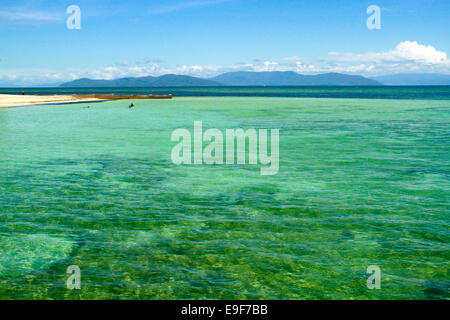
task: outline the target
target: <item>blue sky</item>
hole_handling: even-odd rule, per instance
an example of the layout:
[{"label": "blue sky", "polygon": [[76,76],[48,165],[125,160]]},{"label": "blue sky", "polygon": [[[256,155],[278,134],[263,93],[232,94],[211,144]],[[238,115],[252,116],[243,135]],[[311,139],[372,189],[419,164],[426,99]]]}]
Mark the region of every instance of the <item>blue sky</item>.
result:
[{"label": "blue sky", "polygon": [[[132,1],[108,0],[0,0],[0,84],[8,83],[29,84],[60,82],[81,77],[110,78],[176,73],[207,77],[228,71],[245,70],[255,71],[290,70],[308,74],[327,72],[338,72],[360,74],[368,76],[405,72],[450,73],[450,61],[447,54],[450,50],[450,22],[450,0],[383,0],[359,1],[337,0],[167,0]],[[366,25],[367,15],[366,10],[371,4],[381,7],[381,30],[369,30]],[[69,5],[78,5],[81,11],[81,30],[69,30],[65,24],[69,15],[65,12]]]}]

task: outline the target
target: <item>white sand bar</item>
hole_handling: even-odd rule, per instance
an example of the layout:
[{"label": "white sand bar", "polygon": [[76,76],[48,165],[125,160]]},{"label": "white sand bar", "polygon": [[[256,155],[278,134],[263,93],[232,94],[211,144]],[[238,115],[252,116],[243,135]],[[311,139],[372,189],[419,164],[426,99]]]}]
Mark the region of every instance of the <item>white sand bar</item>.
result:
[{"label": "white sand bar", "polygon": [[23,106],[27,105],[40,104],[65,103],[63,102],[75,102],[92,101],[99,100],[101,99],[89,98],[81,98],[76,96],[70,95],[18,95],[0,94],[0,107]]}]

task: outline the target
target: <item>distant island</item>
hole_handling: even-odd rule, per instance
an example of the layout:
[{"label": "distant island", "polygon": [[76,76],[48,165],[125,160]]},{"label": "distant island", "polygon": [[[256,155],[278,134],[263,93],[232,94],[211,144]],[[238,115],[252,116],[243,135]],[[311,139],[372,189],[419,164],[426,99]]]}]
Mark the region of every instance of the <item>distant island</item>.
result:
[{"label": "distant island", "polygon": [[282,72],[278,71],[268,72],[244,72],[231,72],[220,75],[210,79],[221,84],[229,86],[373,86],[382,85],[378,81],[357,75],[350,75],[338,73],[328,73],[313,75],[304,75],[289,71]]},{"label": "distant island", "polygon": [[383,85],[375,80],[356,75],[350,75],[338,73],[329,73],[313,75],[304,75],[289,71],[282,72],[278,71],[268,72],[242,72],[229,72],[207,79],[183,75],[169,74],[157,77],[150,76],[144,77],[130,77],[111,80],[99,80],[84,78],[64,83],[59,87],[75,88],[101,87],[203,87],[226,86],[372,86]]},{"label": "distant island", "polygon": [[85,87],[83,88],[92,87],[195,87],[216,86],[220,86],[219,83],[209,80],[189,76],[169,74],[157,77],[150,76],[144,77],[130,77],[111,80],[97,80],[85,78],[72,81],[61,84],[60,87]]}]

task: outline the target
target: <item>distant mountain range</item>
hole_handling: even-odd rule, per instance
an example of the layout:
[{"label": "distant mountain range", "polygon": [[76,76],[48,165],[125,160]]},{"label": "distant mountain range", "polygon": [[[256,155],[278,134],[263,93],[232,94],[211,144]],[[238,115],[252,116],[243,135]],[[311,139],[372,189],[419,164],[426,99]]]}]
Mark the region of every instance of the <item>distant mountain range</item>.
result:
[{"label": "distant mountain range", "polygon": [[329,73],[313,75],[304,75],[289,71],[282,72],[278,71],[268,72],[250,72],[241,71],[237,72],[229,72],[207,79],[183,75],[169,74],[157,77],[150,76],[144,77],[132,77],[109,80],[96,80],[84,78],[61,84],[60,87],[160,87],[191,87],[226,86],[366,86],[389,85],[450,85],[450,75],[436,74],[401,74],[381,76],[371,78],[355,75],[350,75],[338,73]]},{"label": "distant mountain range", "polygon": [[225,73],[210,79],[204,79],[190,76],[169,74],[158,77],[152,77],[124,78],[112,80],[105,80],[81,79],[61,84],[60,87],[192,87],[215,86],[323,86],[327,85],[332,86],[365,86],[382,85],[375,80],[366,78],[359,76],[334,73],[330,73],[314,75],[303,75],[293,72],[288,71],[284,72],[275,72],[233,72]]},{"label": "distant mountain range", "polygon": [[274,71],[272,72],[231,72],[220,75],[210,79],[219,83],[230,86],[329,86],[365,86],[382,85],[375,80],[365,78],[361,76],[336,73],[329,73],[314,75],[303,75],[290,71],[282,72]]},{"label": "distant mountain range", "polygon": [[61,84],[60,87],[192,87],[215,86],[219,86],[222,84],[209,80],[189,76],[181,75],[168,74],[157,77],[149,76],[145,77],[127,78],[123,78],[112,80],[96,80],[84,78]]}]

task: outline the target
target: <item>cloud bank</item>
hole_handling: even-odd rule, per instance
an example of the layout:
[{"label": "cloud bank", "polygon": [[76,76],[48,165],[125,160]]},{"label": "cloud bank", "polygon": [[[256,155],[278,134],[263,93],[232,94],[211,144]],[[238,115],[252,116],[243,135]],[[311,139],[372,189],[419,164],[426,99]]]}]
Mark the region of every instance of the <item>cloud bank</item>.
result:
[{"label": "cloud bank", "polygon": [[139,77],[151,75],[156,76],[169,73],[180,74],[202,77],[211,77],[221,73],[233,71],[293,71],[305,74],[313,74],[329,72],[337,72],[370,76],[399,73],[437,73],[450,74],[450,62],[446,52],[440,51],[432,46],[419,44],[415,41],[402,41],[394,49],[380,52],[354,53],[329,52],[326,57],[317,58],[297,57],[287,57],[265,61],[254,60],[250,63],[237,63],[229,66],[215,65],[171,65],[159,59],[145,58],[133,63],[125,61],[93,70],[68,69],[64,70],[21,69],[17,70],[0,70],[0,83],[31,84],[63,82],[81,78],[104,79],[112,79],[124,77]]},{"label": "cloud bank", "polygon": [[427,46],[418,44],[416,41],[405,41],[398,44],[395,49],[390,51],[360,54],[346,53],[330,52],[328,56],[337,61],[355,61],[375,63],[392,63],[413,61],[414,62],[424,64],[448,64],[447,54],[445,52],[436,50],[433,46]]}]

